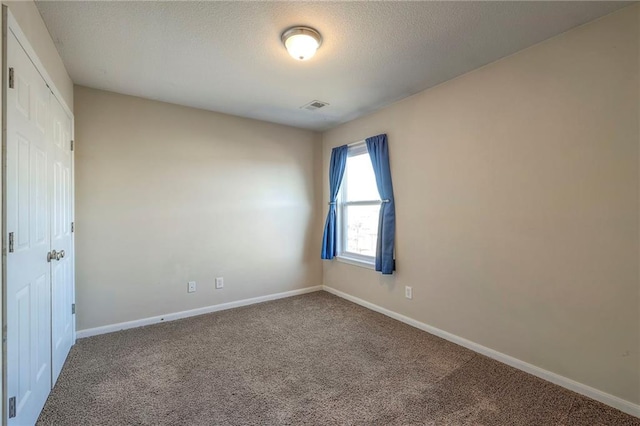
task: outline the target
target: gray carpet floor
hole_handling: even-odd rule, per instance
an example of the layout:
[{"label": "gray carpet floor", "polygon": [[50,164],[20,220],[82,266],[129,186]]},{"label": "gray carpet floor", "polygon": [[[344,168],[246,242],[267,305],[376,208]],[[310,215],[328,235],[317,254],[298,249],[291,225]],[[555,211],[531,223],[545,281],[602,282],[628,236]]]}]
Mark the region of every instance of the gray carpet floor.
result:
[{"label": "gray carpet floor", "polygon": [[246,307],[79,340],[72,351],[38,421],[40,425],[370,425],[640,425],[640,420],[459,346],[324,292],[319,292]]}]

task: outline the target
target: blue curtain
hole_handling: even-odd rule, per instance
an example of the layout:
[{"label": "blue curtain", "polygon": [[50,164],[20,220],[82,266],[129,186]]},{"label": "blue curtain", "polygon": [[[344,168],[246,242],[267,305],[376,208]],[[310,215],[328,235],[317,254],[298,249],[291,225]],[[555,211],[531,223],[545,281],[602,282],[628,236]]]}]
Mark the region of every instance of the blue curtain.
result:
[{"label": "blue curtain", "polygon": [[329,209],[325,225],[324,233],[323,237],[321,259],[333,259],[336,254],[337,245],[336,220],[336,205],[337,197],[344,174],[346,165],[348,150],[348,145],[337,147],[332,149],[329,172],[330,194]]},{"label": "blue curtain", "polygon": [[387,134],[382,134],[373,137],[367,138],[366,143],[375,175],[378,190],[382,201],[380,211],[375,263],[375,269],[383,274],[392,274],[395,269],[394,249],[395,237],[395,205],[390,168],[387,138]]}]

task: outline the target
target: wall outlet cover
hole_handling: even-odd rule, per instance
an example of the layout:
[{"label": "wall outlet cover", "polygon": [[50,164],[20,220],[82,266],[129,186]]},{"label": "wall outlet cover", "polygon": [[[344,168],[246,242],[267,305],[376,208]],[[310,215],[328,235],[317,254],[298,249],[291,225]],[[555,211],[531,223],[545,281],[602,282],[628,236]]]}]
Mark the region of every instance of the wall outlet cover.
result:
[{"label": "wall outlet cover", "polygon": [[218,289],[222,289],[224,286],[224,282],[223,277],[216,277],[215,280],[215,288]]},{"label": "wall outlet cover", "polygon": [[191,293],[196,292],[196,282],[194,281],[189,281],[188,284],[188,293]]},{"label": "wall outlet cover", "polygon": [[408,299],[412,299],[412,287],[408,286],[405,286],[405,297]]}]

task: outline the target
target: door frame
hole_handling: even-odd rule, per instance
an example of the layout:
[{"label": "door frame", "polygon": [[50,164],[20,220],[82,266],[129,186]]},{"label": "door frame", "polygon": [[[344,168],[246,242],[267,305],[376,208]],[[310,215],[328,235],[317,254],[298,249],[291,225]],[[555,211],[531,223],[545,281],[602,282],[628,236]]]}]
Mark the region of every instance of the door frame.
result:
[{"label": "door frame", "polygon": [[[8,367],[7,362],[6,339],[7,267],[7,255],[8,249],[6,211],[7,207],[6,198],[7,164],[6,154],[7,150],[7,97],[6,90],[8,78],[7,57],[7,37],[10,32],[14,35],[42,77],[54,96],[62,106],[65,112],[71,121],[71,139],[75,141],[75,118],[72,111],[60,92],[14,17],[7,6],[2,4],[2,90],[2,132],[1,155],[1,199],[2,257],[1,261],[2,277],[2,302],[1,306],[2,316],[2,390],[0,394],[2,409],[0,424],[5,424],[8,420],[8,410],[6,398],[7,384],[6,380]],[[75,225],[75,142],[74,149],[71,153],[71,183],[70,188],[71,206],[71,220]],[[76,300],[75,277],[75,232],[72,232],[72,274],[73,304]],[[76,343],[76,316],[73,315],[73,343]]]}]

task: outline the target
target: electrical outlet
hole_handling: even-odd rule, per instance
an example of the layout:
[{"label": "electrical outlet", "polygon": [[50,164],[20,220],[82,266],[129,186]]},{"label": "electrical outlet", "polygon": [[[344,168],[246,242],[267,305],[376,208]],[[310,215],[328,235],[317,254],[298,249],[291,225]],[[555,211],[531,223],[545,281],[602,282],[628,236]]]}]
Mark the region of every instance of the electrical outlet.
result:
[{"label": "electrical outlet", "polygon": [[405,286],[405,297],[408,299],[412,299],[412,287],[408,286]]},{"label": "electrical outlet", "polygon": [[188,284],[188,293],[191,293],[196,292],[196,282],[194,281],[189,281]]},{"label": "electrical outlet", "polygon": [[218,289],[222,289],[224,286],[224,282],[223,277],[216,277],[215,280],[215,288]]}]

